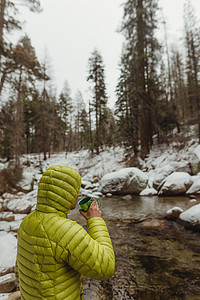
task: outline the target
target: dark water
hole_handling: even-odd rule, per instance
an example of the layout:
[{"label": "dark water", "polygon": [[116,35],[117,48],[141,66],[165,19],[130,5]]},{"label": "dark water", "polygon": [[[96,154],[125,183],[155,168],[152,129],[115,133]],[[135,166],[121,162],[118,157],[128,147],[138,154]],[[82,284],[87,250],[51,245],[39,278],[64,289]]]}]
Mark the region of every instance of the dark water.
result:
[{"label": "dark water", "polygon": [[[84,278],[84,282],[85,300],[112,299],[164,300],[178,299],[191,300],[200,300],[200,232],[194,231],[187,229],[180,222],[165,220],[166,211],[175,206],[182,208],[183,210],[187,208],[188,198],[184,197],[144,197],[134,196],[132,200],[124,200],[120,197],[106,198],[102,199],[102,208],[103,216],[108,226],[116,256],[116,267],[114,276],[110,279],[102,282]],[[85,227],[85,221],[79,214],[78,209],[71,213],[69,217],[76,220]]]}]

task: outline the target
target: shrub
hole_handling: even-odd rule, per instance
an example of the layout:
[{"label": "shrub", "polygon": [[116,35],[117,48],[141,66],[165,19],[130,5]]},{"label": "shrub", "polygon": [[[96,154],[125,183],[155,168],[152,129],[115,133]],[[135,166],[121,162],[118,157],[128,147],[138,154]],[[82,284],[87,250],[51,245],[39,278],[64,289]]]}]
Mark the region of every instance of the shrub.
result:
[{"label": "shrub", "polygon": [[15,167],[13,168],[9,167],[0,171],[0,195],[1,195],[6,192],[12,192],[14,188],[15,189],[17,188],[17,184],[21,181],[22,177],[23,169],[19,167]]}]

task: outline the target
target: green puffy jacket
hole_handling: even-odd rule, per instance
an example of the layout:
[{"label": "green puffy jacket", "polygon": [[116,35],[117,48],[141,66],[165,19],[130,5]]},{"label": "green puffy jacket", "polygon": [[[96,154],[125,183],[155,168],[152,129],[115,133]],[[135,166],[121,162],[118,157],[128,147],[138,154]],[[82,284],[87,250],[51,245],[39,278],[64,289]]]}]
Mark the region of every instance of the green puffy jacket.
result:
[{"label": "green puffy jacket", "polygon": [[109,278],[113,275],[115,266],[115,259],[112,245],[106,225],[102,218],[98,217],[87,220],[88,234],[84,228],[75,222],[66,218],[72,205],[75,201],[79,192],[81,184],[81,178],[78,172],[67,166],[59,166],[50,167],[42,176],[39,183],[36,210],[27,216],[22,222],[18,231],[18,243],[16,269],[18,276],[20,285],[21,297],[26,300],[39,299],[65,300],[82,299],[83,290],[82,292],[81,274],[97,280],[104,280]]}]

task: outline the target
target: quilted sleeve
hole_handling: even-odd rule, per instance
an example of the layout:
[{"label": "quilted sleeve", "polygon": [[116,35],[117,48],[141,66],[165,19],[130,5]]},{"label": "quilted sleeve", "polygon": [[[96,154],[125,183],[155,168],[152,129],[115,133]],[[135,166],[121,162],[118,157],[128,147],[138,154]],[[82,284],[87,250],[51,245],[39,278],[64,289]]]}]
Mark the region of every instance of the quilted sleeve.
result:
[{"label": "quilted sleeve", "polygon": [[111,241],[106,224],[102,218],[98,217],[87,220],[89,235],[84,228],[75,222],[72,222],[66,229],[66,231],[63,235],[64,226],[62,229],[62,233],[58,233],[63,237],[57,243],[56,249],[55,253],[56,259],[66,261],[72,268],[76,270],[80,273],[88,277],[98,280],[105,280],[109,278],[113,275],[115,267],[115,257]]}]

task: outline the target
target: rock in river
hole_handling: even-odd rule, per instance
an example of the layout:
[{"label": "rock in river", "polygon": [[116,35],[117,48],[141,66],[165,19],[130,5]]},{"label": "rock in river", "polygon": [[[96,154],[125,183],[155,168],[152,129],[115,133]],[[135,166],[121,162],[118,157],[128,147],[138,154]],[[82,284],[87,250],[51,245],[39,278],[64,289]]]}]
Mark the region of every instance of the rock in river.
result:
[{"label": "rock in river", "polygon": [[200,204],[197,204],[193,206],[188,209],[187,210],[180,214],[179,218],[184,221],[188,223],[193,226],[199,226],[200,224]]},{"label": "rock in river", "polygon": [[189,189],[192,184],[191,176],[188,173],[184,172],[175,172],[171,174],[163,181],[163,182],[159,192],[159,195],[167,195],[171,196],[174,195],[178,195],[185,194],[185,192]]},{"label": "rock in river", "polygon": [[120,170],[115,172],[109,173],[103,176],[100,182],[100,185],[99,190],[104,194],[110,193],[115,194],[139,194],[142,190],[146,188],[148,180],[148,176],[143,172],[137,168],[133,167],[129,167],[131,168],[124,168]]}]

